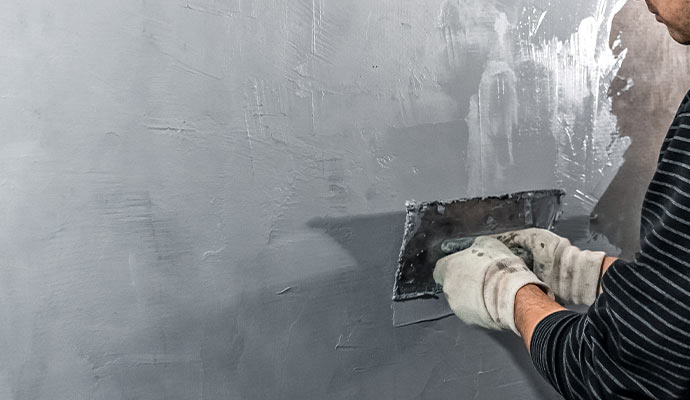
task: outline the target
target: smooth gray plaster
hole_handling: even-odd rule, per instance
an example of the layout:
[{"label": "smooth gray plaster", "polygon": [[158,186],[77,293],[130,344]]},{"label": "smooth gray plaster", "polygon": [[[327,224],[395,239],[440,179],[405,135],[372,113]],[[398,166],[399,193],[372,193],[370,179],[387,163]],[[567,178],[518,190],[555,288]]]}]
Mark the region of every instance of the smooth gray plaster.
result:
[{"label": "smooth gray plaster", "polygon": [[[534,371],[520,340],[509,333],[487,332],[450,319],[394,329],[391,323],[391,285],[403,229],[405,201],[463,198],[555,187],[566,189],[564,224],[587,244],[589,214],[615,174],[629,141],[620,137],[608,92],[625,53],[615,57],[608,42],[610,20],[624,1],[613,0],[351,0],[223,0],[31,1],[5,0],[0,17],[0,287],[0,399],[411,399],[415,398],[552,399],[558,396]],[[595,245],[609,245],[602,235]]]}]

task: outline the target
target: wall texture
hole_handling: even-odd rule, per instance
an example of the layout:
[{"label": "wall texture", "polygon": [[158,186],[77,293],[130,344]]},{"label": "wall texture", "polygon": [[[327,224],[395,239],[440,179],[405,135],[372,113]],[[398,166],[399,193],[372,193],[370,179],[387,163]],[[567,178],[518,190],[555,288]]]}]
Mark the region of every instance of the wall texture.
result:
[{"label": "wall texture", "polygon": [[[404,200],[449,199],[559,186],[569,191],[562,230],[587,247],[628,248],[631,238],[615,223],[625,216],[615,206],[600,204],[601,235],[589,235],[588,218],[621,166],[625,149],[639,137],[640,129],[622,115],[667,112],[682,94],[668,101],[653,85],[671,82],[667,77],[640,86],[651,74],[646,65],[658,58],[685,67],[685,61],[670,48],[630,42],[628,38],[646,38],[646,24],[636,34],[638,7],[623,14],[633,23],[610,49],[610,22],[625,0],[350,0],[242,0],[10,1],[0,14],[0,242],[0,399],[410,399],[415,398],[550,399],[558,396],[533,370],[528,356],[515,336],[467,327],[454,318],[393,329],[390,295],[402,233]],[[613,80],[621,65],[636,84],[629,90]],[[635,48],[638,68],[629,65],[626,47]],[[611,184],[621,193],[631,189],[624,180]],[[645,100],[650,90],[665,103]],[[648,157],[639,168],[649,171]],[[629,108],[643,98],[642,108]]]}]

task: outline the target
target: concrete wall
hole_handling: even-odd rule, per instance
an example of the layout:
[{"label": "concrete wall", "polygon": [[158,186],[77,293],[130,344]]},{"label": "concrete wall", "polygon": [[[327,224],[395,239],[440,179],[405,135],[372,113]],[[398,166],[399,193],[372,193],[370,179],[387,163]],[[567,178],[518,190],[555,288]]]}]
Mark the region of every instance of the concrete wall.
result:
[{"label": "concrete wall", "polygon": [[[613,53],[609,44],[610,22],[624,0],[384,0],[144,0],[138,1],[10,0],[0,15],[0,272],[0,399],[350,399],[474,398],[550,399],[558,396],[535,372],[516,336],[466,327],[455,318],[393,329],[390,296],[402,231],[404,201],[477,196],[559,186],[569,191],[562,230],[587,247],[622,248],[630,241],[614,223],[609,235],[589,235],[588,217],[620,167],[635,124],[624,115],[671,110],[670,106],[630,108],[641,97],[669,79],[641,86],[651,70],[631,68],[657,61],[650,53],[685,66],[675,49],[629,42],[628,37],[645,38],[647,30],[623,34]],[[619,97],[608,96],[621,63],[636,85]],[[602,221],[623,217],[612,206],[599,212]],[[622,48],[638,51],[634,65]],[[625,18],[634,20],[640,8],[629,8]]]}]

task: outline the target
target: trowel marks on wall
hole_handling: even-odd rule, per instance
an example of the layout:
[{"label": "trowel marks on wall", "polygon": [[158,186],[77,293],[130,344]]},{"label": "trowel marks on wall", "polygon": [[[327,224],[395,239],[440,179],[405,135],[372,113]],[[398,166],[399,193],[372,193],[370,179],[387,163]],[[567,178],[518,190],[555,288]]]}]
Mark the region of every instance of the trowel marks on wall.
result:
[{"label": "trowel marks on wall", "polygon": [[[629,138],[618,137],[617,122],[611,111],[611,99],[607,93],[626,54],[625,49],[615,56],[608,43],[613,16],[625,4],[625,0],[573,1],[521,1],[509,6],[504,2],[470,2],[451,0],[443,4],[440,19],[442,32],[446,41],[447,71],[445,89],[457,89],[475,81],[477,88],[468,100],[467,124],[469,128],[469,191],[473,194],[495,194],[499,188],[490,182],[504,182],[512,166],[518,166],[523,180],[528,179],[530,174],[543,177],[546,171],[539,171],[537,166],[549,165],[544,160],[551,160],[554,166],[556,183],[569,193],[565,201],[566,215],[588,215],[612,180],[623,161],[623,154],[629,145]],[[454,95],[462,91],[451,90]]]},{"label": "trowel marks on wall", "polygon": [[[474,194],[489,195],[500,193],[512,171],[517,182],[538,178],[542,185],[549,180],[545,174],[553,173],[556,185],[566,190],[569,195],[565,202],[566,221],[560,231],[582,246],[614,251],[603,238],[597,243],[590,237],[588,217],[621,165],[630,140],[619,136],[608,90],[626,54],[625,49],[615,56],[608,42],[613,17],[626,1],[599,1],[589,7],[582,2],[553,4],[522,1],[511,7],[499,2],[478,3],[450,0],[441,4],[440,27],[445,43],[443,88],[458,99],[461,107],[467,104],[466,126],[468,139],[466,155],[468,191]],[[397,317],[404,323],[438,317],[449,312],[442,298],[437,312],[424,312],[436,300],[425,300],[424,307],[414,303],[415,310],[409,311],[409,302],[392,304],[394,325]],[[459,136],[463,136],[466,130],[458,130]],[[551,161],[554,168],[544,168]]]},{"label": "trowel marks on wall", "polygon": [[[606,165],[615,170],[626,143],[618,139],[607,96],[608,84],[619,63],[608,48],[609,20],[622,1],[580,0],[194,0],[98,1],[6,0],[0,17],[0,39],[3,49],[0,119],[4,123],[0,146],[0,305],[1,333],[0,398],[208,398],[438,398],[529,399],[549,397],[518,340],[467,327],[455,319],[398,329],[391,327],[390,292],[403,229],[405,201],[462,198],[563,186],[568,192],[565,216],[586,215],[607,183]],[[308,221],[327,217],[327,231]]]}]

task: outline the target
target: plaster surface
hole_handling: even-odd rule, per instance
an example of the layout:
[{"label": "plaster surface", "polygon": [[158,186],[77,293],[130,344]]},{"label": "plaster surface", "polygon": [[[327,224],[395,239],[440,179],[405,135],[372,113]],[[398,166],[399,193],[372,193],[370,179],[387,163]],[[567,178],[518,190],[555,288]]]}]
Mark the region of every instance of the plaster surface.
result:
[{"label": "plaster surface", "polygon": [[0,14],[0,210],[0,399],[350,399],[474,398],[553,399],[556,393],[537,375],[519,339],[508,333],[484,332],[452,318],[393,329],[390,292],[403,230],[405,201],[463,198],[557,187],[566,189],[564,228],[587,244],[609,246],[604,236],[593,242],[588,230],[588,217],[615,175],[630,141],[620,135],[608,92],[626,53],[609,47],[610,22],[623,0],[351,0],[240,0],[8,1]]}]

